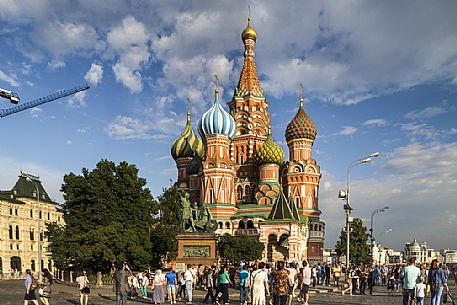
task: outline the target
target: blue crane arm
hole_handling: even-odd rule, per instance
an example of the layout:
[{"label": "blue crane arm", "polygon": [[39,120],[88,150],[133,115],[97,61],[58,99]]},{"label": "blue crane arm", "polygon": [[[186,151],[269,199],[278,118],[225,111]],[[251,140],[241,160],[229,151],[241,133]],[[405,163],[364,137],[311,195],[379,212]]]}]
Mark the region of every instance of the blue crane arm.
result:
[{"label": "blue crane arm", "polygon": [[64,97],[69,96],[81,91],[84,91],[90,88],[88,84],[86,84],[73,88],[59,91],[50,95],[13,107],[6,109],[0,109],[0,118],[19,112],[53,101]]}]

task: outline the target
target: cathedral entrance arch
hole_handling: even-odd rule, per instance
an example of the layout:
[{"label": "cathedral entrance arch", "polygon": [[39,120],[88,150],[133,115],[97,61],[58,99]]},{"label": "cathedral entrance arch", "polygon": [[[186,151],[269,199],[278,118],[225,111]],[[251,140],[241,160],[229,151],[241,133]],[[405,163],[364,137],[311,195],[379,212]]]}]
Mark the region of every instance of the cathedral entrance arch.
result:
[{"label": "cathedral entrance arch", "polygon": [[21,262],[21,258],[17,256],[13,256],[12,258],[11,256],[11,269],[17,270],[17,271],[21,272],[22,270],[21,266],[22,266]]},{"label": "cathedral entrance arch", "polygon": [[272,262],[273,262],[273,253],[276,247],[277,243],[277,236],[273,234],[271,234],[268,236],[267,253],[267,261]]}]

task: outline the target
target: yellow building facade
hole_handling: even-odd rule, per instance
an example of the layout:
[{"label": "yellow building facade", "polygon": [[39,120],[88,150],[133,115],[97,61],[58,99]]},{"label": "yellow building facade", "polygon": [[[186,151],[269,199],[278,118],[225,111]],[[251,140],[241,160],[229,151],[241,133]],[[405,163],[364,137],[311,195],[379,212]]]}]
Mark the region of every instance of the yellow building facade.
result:
[{"label": "yellow building facade", "polygon": [[[38,260],[39,252],[38,247],[41,242],[41,262],[42,268],[47,268],[52,272],[54,271],[53,262],[48,251],[48,242],[45,236],[46,224],[53,222],[64,225],[63,213],[59,207],[57,202],[51,200],[38,177],[31,176],[21,172],[16,183],[12,189],[7,191],[0,191],[0,271],[3,278],[14,277],[20,276],[27,269],[37,272],[39,268]],[[38,224],[40,228],[38,231]]]}]

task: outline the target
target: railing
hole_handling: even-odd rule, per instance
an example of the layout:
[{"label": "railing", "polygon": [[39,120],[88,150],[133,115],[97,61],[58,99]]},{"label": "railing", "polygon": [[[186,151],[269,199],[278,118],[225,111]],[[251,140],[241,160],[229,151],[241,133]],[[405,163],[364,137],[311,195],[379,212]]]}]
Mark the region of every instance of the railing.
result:
[{"label": "railing", "polygon": [[322,231],[309,231],[309,237],[314,237],[323,238],[324,236],[324,232]]}]

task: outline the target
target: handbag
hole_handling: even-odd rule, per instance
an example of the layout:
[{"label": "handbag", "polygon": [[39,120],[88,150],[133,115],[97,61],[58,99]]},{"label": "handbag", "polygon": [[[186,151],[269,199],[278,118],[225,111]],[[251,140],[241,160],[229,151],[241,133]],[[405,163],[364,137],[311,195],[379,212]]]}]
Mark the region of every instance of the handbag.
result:
[{"label": "handbag", "polygon": [[90,294],[90,287],[89,286],[86,286],[80,291],[85,294]]}]

